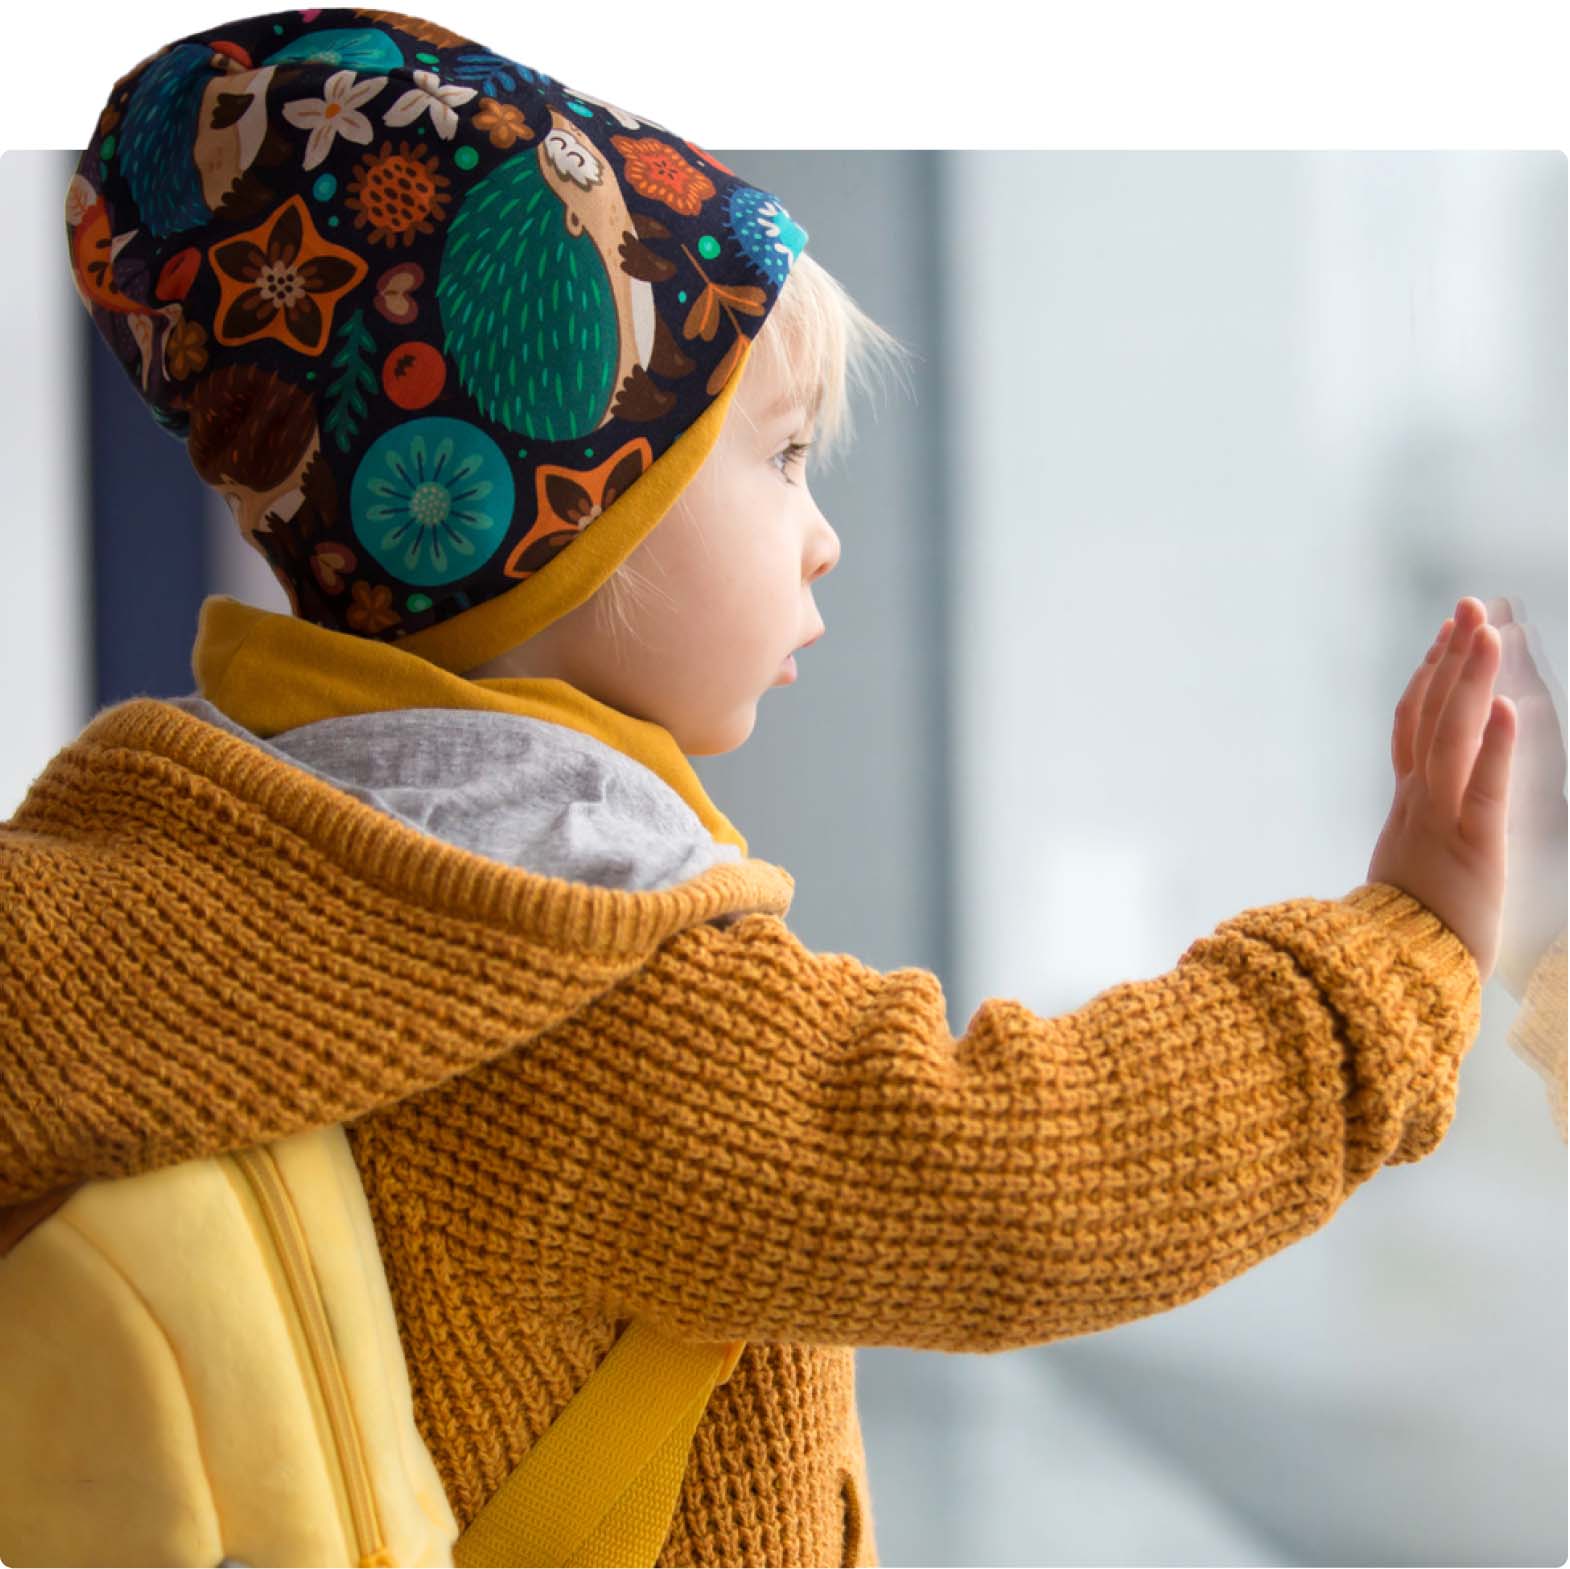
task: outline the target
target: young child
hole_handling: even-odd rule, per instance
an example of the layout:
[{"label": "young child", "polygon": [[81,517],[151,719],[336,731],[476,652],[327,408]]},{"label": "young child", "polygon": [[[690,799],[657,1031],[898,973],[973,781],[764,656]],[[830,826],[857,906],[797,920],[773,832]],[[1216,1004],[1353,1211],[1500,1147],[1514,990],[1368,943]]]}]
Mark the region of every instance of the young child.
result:
[{"label": "young child", "polygon": [[803,455],[847,433],[846,380],[894,345],[802,251],[807,233],[778,200],[667,128],[414,17],[332,9],[236,20],[162,48],[115,84],[66,200],[73,275],[97,326],[290,595],[292,616],[209,599],[193,653],[197,693],[110,708],[51,762],[4,833],[7,1020],[0,1046],[0,1203],[25,1207],[50,1194],[345,1123],[387,1278],[419,1428],[459,1532],[467,1528],[635,1322],[694,1345],[743,1342],[692,1435],[660,1565],[876,1563],[853,1380],[856,1345],[992,1352],[1100,1330],[1188,1302],[1324,1225],[1361,1182],[1439,1145],[1498,950],[1514,708],[1492,694],[1501,642],[1468,596],[1413,673],[1394,725],[1395,802],[1363,884],[1341,899],[1295,899],[1246,911],[1194,942],[1170,974],[1113,987],[1060,1019],[994,998],[953,1039],[937,977],[809,951],[788,930],[791,876],[760,860],[705,794],[688,759],[742,745],[764,691],[795,679],[791,654],[825,631],[813,593],[841,546],[808,490]]}]

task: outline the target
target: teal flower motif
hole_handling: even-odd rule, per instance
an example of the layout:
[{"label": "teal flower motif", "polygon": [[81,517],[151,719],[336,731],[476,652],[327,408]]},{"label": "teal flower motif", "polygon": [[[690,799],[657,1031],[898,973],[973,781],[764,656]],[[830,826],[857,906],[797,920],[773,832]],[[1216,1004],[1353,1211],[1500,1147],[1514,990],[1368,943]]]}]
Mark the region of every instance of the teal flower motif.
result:
[{"label": "teal flower motif", "polygon": [[807,230],[793,219],[778,198],[755,187],[738,186],[730,193],[727,216],[730,229],[746,257],[777,288],[782,286],[793,262],[801,253],[809,236]]},{"label": "teal flower motif", "polygon": [[512,517],[515,495],[512,473],[499,447],[481,430],[461,420],[433,417],[397,425],[376,440],[362,458],[351,485],[350,508],[356,537],[381,567],[401,582],[422,587],[450,584],[480,569],[502,544]]}]

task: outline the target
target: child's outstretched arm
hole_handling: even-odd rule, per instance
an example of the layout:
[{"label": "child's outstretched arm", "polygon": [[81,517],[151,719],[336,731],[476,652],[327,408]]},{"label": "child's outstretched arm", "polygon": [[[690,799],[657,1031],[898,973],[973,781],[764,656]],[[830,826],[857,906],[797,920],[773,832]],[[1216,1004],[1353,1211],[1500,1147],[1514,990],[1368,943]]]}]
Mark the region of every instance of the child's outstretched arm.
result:
[{"label": "child's outstretched arm", "polygon": [[546,1312],[580,1308],[647,1317],[679,1336],[996,1351],[1101,1329],[1188,1302],[1315,1230],[1382,1164],[1415,1161],[1435,1148],[1452,1118],[1458,1062],[1477,1033],[1480,995],[1475,961],[1434,915],[1396,888],[1370,884],[1339,900],[1299,899],[1242,913],[1191,946],[1171,973],[1109,988],[1073,1014],[1046,1019],[1005,998],[983,1002],[960,1040],[949,1031],[940,982],[923,969],[878,973],[848,955],[810,953],[775,916],[749,915],[728,932],[698,927],[667,942],[654,962],[546,1037],[441,1090],[414,1115],[445,1126],[443,1164],[460,1138],[477,1177],[441,1227],[469,1258],[487,1257],[512,1291]]},{"label": "child's outstretched arm", "polygon": [[1397,709],[1392,745],[1397,795],[1365,883],[1341,900],[1298,899],[1246,911],[1191,945],[1171,973],[1109,988],[1073,1014],[1044,1019],[1006,998],[983,1002],[960,1040],[950,1033],[939,980],[918,968],[878,973],[848,955],[810,953],[776,916],[749,915],[728,931],[699,926],[665,942],[651,962],[531,1045],[438,1092],[491,1201],[452,1215],[453,1240],[547,1310],[572,1306],[645,1317],[686,1336],[997,1351],[1106,1328],[1187,1302],[1317,1229],[1381,1165],[1416,1161],[1436,1147],[1452,1119],[1459,1061],[1478,1034],[1481,986],[1498,944],[1513,708],[1491,696],[1499,641],[1470,597],[1420,666]]}]

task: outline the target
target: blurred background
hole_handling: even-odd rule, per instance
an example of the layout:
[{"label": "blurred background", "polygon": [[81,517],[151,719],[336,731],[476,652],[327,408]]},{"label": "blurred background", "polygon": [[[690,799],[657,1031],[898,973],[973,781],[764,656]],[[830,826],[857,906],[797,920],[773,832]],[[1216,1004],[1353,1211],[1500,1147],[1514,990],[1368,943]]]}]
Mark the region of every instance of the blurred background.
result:
[{"label": "blurred background", "polygon": [[[1189,944],[1240,910],[1295,897],[1336,897],[1361,883],[1390,799],[1389,719],[1412,670],[1459,596],[1513,595],[1563,691],[1566,636],[1566,156],[1562,153],[1312,153],[764,152],[715,148],[715,156],[780,197],[810,232],[809,250],[916,356],[906,383],[858,405],[859,442],[812,486],[843,542],[841,565],[815,591],[829,634],[802,657],[800,682],[765,694],[754,736],[736,754],[693,760],[715,804],[798,883],[790,925],[809,947],[937,973],[958,1034],[984,997],[1007,995],[1048,1016],[1074,1011],[1106,986],[1170,971]],[[1454,1127],[1430,1159],[1378,1173],[1324,1230],[1189,1306],[1097,1335],[989,1357],[863,1348],[857,1361],[878,1548],[885,1565],[1561,1564],[1567,1559],[1566,1162],[1537,1078],[1504,1044],[1517,1004],[1495,979],[1484,989],[1481,1037],[1464,1062]],[[188,691],[196,608],[211,591],[286,610],[283,594],[95,337],[69,283],[61,212],[74,153],[8,153],[0,162],[0,200],[8,217],[3,376],[8,590],[0,810],[9,814],[47,758],[103,704]]]}]

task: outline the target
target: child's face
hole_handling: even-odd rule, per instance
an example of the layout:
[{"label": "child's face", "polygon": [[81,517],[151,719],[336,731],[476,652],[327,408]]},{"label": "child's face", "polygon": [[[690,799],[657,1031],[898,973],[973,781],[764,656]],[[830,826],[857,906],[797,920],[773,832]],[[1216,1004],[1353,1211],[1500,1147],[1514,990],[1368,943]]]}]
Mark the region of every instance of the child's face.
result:
[{"label": "child's face", "polygon": [[750,360],[715,446],[677,503],[629,556],[626,563],[644,580],[644,594],[626,610],[635,638],[620,623],[613,639],[595,596],[471,676],[556,676],[625,713],[664,725],[686,755],[714,755],[734,749],[751,735],[761,694],[785,678],[784,659],[824,629],[811,586],[839,560],[839,538],[809,493],[804,461],[784,455],[788,444],[812,439],[808,413],[792,404],[785,377],[772,364]]}]

